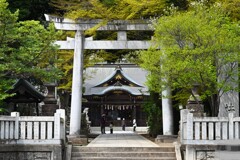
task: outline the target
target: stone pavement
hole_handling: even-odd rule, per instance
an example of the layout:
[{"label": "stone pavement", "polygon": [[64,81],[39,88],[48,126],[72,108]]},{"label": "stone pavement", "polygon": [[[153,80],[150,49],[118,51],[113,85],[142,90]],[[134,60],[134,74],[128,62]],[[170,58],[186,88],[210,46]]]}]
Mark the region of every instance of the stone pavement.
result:
[{"label": "stone pavement", "polygon": [[104,134],[102,134],[97,137],[86,146],[88,147],[159,147],[159,146],[151,141],[140,135],[131,131],[116,131],[112,134],[108,134],[110,133]]},{"label": "stone pavement", "polygon": [[[130,126],[125,127],[125,131],[122,131],[122,127],[114,126],[114,131],[112,132],[117,133],[133,133],[132,130],[133,132],[133,127],[128,127]],[[145,127],[137,127],[136,130],[137,133],[147,134],[148,132],[148,128],[147,126]],[[99,126],[97,127],[91,127],[91,133],[94,134],[101,134],[100,128]],[[110,133],[109,127],[106,127],[106,129],[105,127],[106,133]]]}]

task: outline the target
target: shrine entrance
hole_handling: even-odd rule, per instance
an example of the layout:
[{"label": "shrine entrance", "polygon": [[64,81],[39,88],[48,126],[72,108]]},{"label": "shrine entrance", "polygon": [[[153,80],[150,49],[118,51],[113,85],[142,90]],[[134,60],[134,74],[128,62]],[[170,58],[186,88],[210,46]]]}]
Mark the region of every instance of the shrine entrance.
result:
[{"label": "shrine entrance", "polygon": [[[83,103],[83,106],[89,108],[89,118],[91,122],[91,126],[99,126],[99,121],[102,114],[106,114],[106,119],[108,123],[113,122],[115,127],[116,126],[121,126],[121,121],[124,117],[127,126],[132,126],[132,122],[134,118],[135,120],[136,118],[138,126],[146,126],[146,115],[144,111],[143,104],[144,97],[142,96],[134,96],[129,93],[124,93],[124,91],[118,90],[107,93],[106,95],[99,96],[95,96],[91,98],[89,96],[88,100],[92,99],[91,101]],[[137,99],[137,101],[133,102],[133,99]],[[106,101],[100,101],[104,99]]]},{"label": "shrine entrance", "polygon": [[86,102],[83,102],[83,108],[88,108],[89,110],[88,115],[91,122],[91,126],[100,126],[99,121],[102,114],[105,114],[108,123],[113,122],[115,126],[121,126],[121,122],[124,117],[127,126],[131,126],[134,118],[137,122],[137,126],[147,126],[146,121],[146,115],[144,111],[144,102],[148,99],[149,95],[147,87],[144,84],[146,76],[146,72],[138,67],[134,65],[127,64],[110,65],[102,64],[98,66],[96,65],[87,69],[86,68],[86,73],[90,78],[86,78],[85,82],[83,85],[85,89],[83,96],[86,100]]}]

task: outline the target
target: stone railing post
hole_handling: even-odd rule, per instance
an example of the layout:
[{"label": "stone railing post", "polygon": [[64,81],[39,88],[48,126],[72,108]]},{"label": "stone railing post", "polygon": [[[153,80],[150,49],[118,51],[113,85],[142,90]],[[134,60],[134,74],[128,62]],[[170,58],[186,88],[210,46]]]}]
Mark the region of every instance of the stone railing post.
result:
[{"label": "stone railing post", "polygon": [[182,109],[180,115],[181,113],[180,127],[180,132],[181,140],[180,138],[181,141],[187,139],[186,128],[185,127],[187,126],[184,126],[184,122],[187,122],[187,116],[189,112],[187,109]]},{"label": "stone railing post", "polygon": [[61,115],[60,116],[60,117],[62,121],[60,124],[60,130],[61,134],[60,132],[60,137],[63,141],[64,145],[65,144],[66,138],[66,133],[65,128],[66,124],[65,126],[66,121],[65,110],[63,109],[59,109],[55,112]]},{"label": "stone railing post", "polygon": [[[188,109],[183,109],[185,110],[181,110],[181,121],[182,121],[181,123],[185,122],[186,124],[182,131],[182,133],[184,133],[183,137],[185,141],[186,140],[193,140],[193,113],[190,113]],[[189,145],[186,145],[186,160],[191,160],[196,159],[195,155],[196,151],[193,146]]]},{"label": "stone railing post", "polygon": [[[14,139],[19,139],[19,119],[20,113],[18,112],[11,112],[11,117],[15,117],[15,121],[14,134]],[[12,127],[11,129],[13,129]]]},{"label": "stone railing post", "polygon": [[60,128],[61,128],[60,123],[61,125],[60,121],[61,123],[60,113],[57,113],[57,111],[54,115],[54,139],[60,139],[61,137],[60,138],[61,133]]},{"label": "stone railing post", "polygon": [[234,125],[233,120],[234,116],[234,112],[230,112],[228,113],[229,123],[229,132],[228,130],[229,134],[229,139],[232,140],[234,139]]},{"label": "stone railing post", "polygon": [[193,132],[194,134],[193,129],[193,114],[192,113],[188,113],[187,118],[187,139],[189,140],[193,140]]},{"label": "stone railing post", "polygon": [[196,158],[196,151],[194,147],[190,145],[187,145],[186,148],[186,160],[196,160],[197,156]]}]

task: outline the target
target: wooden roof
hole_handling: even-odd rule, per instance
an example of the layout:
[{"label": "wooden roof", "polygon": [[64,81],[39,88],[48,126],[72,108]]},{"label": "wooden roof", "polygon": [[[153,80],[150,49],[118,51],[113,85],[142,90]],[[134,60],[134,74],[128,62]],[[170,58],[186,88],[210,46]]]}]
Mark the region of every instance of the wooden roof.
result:
[{"label": "wooden roof", "polygon": [[84,85],[85,89],[84,95],[86,96],[95,95],[103,95],[109,92],[114,91],[124,91],[129,93],[133,95],[149,95],[148,89],[145,85],[146,78],[147,72],[143,70],[135,65],[116,65],[116,64],[111,66],[107,65],[106,65],[90,67],[86,69],[86,74],[88,77],[85,81]]},{"label": "wooden roof", "polygon": [[45,97],[44,95],[37,90],[36,90],[34,86],[27,81],[23,79],[19,79],[13,86],[14,87],[6,92],[10,94],[15,94],[15,95],[6,99],[6,102],[21,103],[34,103],[34,102],[38,103],[42,101]]}]

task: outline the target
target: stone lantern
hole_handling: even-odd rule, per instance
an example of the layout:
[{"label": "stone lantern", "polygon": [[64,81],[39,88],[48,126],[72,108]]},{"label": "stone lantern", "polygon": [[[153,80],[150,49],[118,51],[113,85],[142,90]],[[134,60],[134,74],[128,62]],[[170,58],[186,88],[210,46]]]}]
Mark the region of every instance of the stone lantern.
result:
[{"label": "stone lantern", "polygon": [[46,83],[48,84],[44,84],[47,88],[48,92],[46,98],[44,100],[44,105],[42,107],[42,115],[45,116],[53,116],[57,109],[59,109],[59,105],[57,105],[57,101],[55,97],[55,90],[56,84],[54,83]]},{"label": "stone lantern", "polygon": [[204,110],[204,104],[203,106],[202,101],[198,92],[199,85],[195,84],[196,85],[193,85],[192,91],[193,95],[190,96],[187,102],[186,109],[187,109],[191,112],[189,113],[193,113],[193,116],[199,117],[203,116]]}]

